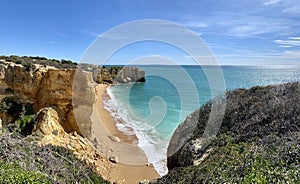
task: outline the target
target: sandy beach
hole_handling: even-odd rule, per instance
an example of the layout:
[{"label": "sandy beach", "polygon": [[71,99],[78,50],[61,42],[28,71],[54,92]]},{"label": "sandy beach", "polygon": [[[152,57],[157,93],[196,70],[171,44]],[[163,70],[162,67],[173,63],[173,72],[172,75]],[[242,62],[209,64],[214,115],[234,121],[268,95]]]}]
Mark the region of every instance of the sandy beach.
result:
[{"label": "sandy beach", "polygon": [[104,108],[103,99],[109,98],[108,94],[106,93],[107,85],[102,84],[97,86],[97,99],[92,116],[92,130],[93,130],[92,134],[93,140],[97,140],[98,144],[98,149],[99,153],[103,156],[107,158],[112,158],[112,157],[117,159],[117,163],[109,162],[103,162],[104,166],[102,167],[106,168],[105,172],[100,172],[101,175],[112,182],[128,184],[134,184],[145,179],[154,179],[159,177],[158,173],[157,173],[152,165],[147,164],[148,162],[147,158],[143,151],[138,147],[137,143],[138,141],[136,135],[128,135],[118,130],[115,124],[114,119],[108,111]]}]

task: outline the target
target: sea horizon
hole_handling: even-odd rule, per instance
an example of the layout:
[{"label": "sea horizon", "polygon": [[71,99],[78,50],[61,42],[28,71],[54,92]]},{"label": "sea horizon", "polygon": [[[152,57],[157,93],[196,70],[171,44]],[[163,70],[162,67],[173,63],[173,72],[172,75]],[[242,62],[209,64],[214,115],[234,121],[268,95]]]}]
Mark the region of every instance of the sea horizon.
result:
[{"label": "sea horizon", "polygon": [[[185,66],[201,66],[216,67],[229,66],[246,67],[267,67],[278,66],[282,67],[293,66],[300,67],[300,65],[296,63],[291,63],[287,64],[221,64],[217,65],[205,64],[140,64],[136,65],[126,64],[109,64],[99,65],[97,66],[102,66],[115,67],[113,66],[120,67],[131,67],[148,66]],[[79,64],[91,64],[96,65],[93,63],[80,63],[79,61]]]}]

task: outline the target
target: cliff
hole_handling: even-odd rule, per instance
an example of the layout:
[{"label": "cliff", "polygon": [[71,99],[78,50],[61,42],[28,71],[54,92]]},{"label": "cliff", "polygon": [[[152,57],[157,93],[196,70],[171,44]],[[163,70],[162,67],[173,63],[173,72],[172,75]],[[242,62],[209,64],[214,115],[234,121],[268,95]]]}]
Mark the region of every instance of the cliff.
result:
[{"label": "cliff", "polygon": [[[7,96],[13,96],[20,104],[24,104],[31,107],[34,113],[45,107],[52,107],[57,111],[63,127],[66,132],[71,132],[76,131],[83,135],[90,135],[90,116],[96,98],[95,91],[95,85],[98,83],[107,83],[144,81],[145,72],[137,68],[123,67],[103,67],[92,65],[88,65],[84,64],[80,65],[65,60],[61,61],[54,61],[41,57],[17,57],[19,56],[6,57],[2,56],[0,60],[0,90],[2,97]],[[7,124],[15,119],[7,113],[1,110],[0,117]],[[75,118],[74,111],[81,118]]]},{"label": "cliff", "polygon": [[108,84],[116,83],[120,83],[139,82],[145,82],[145,71],[144,71],[139,68],[135,67],[131,67],[111,66],[100,66],[88,64],[80,64],[79,67],[82,70],[91,72],[93,75],[93,80],[98,83],[110,83]]},{"label": "cliff", "polygon": [[185,132],[185,127],[195,124],[196,126],[192,135],[175,154],[168,157],[168,167],[170,171],[167,175],[159,179],[155,183],[300,183],[299,169],[300,161],[300,98],[299,94],[300,90],[300,82],[295,82],[275,86],[259,87],[254,87],[250,89],[238,89],[227,93],[227,101],[225,115],[219,132],[216,138],[211,137],[211,141],[208,146],[203,146],[203,141],[202,136],[207,122],[211,107],[213,101],[208,103],[190,115],[179,127],[180,131],[176,131],[171,140],[169,150],[178,144],[180,140],[184,140]]},{"label": "cliff", "polygon": [[[1,79],[2,87],[6,86],[5,90],[10,89],[11,91],[10,95],[14,96],[23,104],[32,104],[33,110],[35,113],[44,107],[52,107],[57,110],[62,121],[62,125],[67,132],[75,131],[80,132],[80,131],[74,117],[72,103],[72,85],[76,69],[59,69],[49,66],[34,65],[30,66],[25,66],[9,62],[1,61],[0,63]],[[83,86],[89,87],[83,89],[86,93],[90,93],[92,95],[78,97],[83,101],[88,101],[90,106],[93,104],[93,100],[91,100],[87,97],[93,96],[94,91],[93,87],[94,85],[90,73],[83,72],[81,77],[87,80],[81,80]]]}]

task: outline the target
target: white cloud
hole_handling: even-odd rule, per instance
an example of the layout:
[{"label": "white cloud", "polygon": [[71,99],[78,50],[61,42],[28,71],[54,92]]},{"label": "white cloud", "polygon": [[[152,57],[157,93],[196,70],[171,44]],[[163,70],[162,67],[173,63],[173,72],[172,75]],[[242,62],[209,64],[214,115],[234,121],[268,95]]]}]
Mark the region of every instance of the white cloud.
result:
[{"label": "white cloud", "polygon": [[293,30],[293,26],[297,24],[296,22],[291,20],[280,18],[270,18],[262,16],[248,16],[242,15],[235,19],[229,19],[221,22],[222,24],[227,26],[229,30],[228,31],[229,34],[233,36],[242,37],[262,36],[264,34],[276,33],[283,34],[287,34]]},{"label": "white cloud", "polygon": [[300,40],[300,37],[289,37],[289,39],[296,40]]},{"label": "white cloud", "polygon": [[300,1],[296,0],[265,0],[263,4],[266,6],[273,6],[278,8],[282,11],[280,12],[287,13],[296,14],[300,14]]},{"label": "white cloud", "polygon": [[190,22],[184,23],[185,26],[193,28],[204,28],[209,26],[207,24],[203,22],[192,21]]},{"label": "white cloud", "polygon": [[70,36],[64,33],[58,32],[56,33],[55,34],[62,37],[70,37]]},{"label": "white cloud", "polygon": [[285,40],[277,39],[279,40],[275,40],[273,41],[281,46],[279,47],[284,47],[286,48],[291,47],[300,46],[300,37],[289,37],[289,38]]},{"label": "white cloud", "polygon": [[58,44],[54,41],[50,41],[49,44]]},{"label": "white cloud", "polygon": [[200,36],[204,35],[200,32],[197,32],[195,33],[199,36]]},{"label": "white cloud", "polygon": [[[258,37],[262,38],[266,34],[280,34],[280,36],[287,36],[293,33],[297,30],[299,26],[299,22],[295,20],[277,16],[276,17],[268,16],[263,15],[265,14],[247,15],[246,13],[238,12],[230,12],[215,12],[210,16],[196,17],[186,17],[187,21],[182,25],[192,28],[195,32],[200,31],[204,34],[213,34],[225,36],[244,37]],[[202,21],[196,21],[200,19]]]},{"label": "white cloud", "polygon": [[268,0],[264,2],[265,3],[263,4],[268,6],[269,5],[273,5],[277,4],[283,0]]},{"label": "white cloud", "polygon": [[100,33],[93,31],[87,30],[82,31],[80,32],[82,33],[89,36],[96,38],[102,35],[100,34],[102,33]]},{"label": "white cloud", "polygon": [[299,58],[300,56],[300,50],[294,50],[290,51],[285,51],[285,55],[290,57],[294,57]]},{"label": "white cloud", "polygon": [[296,0],[286,0],[281,3],[282,4],[283,12],[286,13],[296,14],[300,14],[300,1]]},{"label": "white cloud", "polygon": [[278,47],[285,48],[290,48],[294,46],[286,45],[281,45]]}]

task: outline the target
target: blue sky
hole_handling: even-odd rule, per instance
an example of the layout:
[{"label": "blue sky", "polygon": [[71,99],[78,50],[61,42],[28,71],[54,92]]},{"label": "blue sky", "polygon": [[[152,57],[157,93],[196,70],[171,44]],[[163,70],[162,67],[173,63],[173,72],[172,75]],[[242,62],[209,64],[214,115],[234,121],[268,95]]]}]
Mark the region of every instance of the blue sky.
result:
[{"label": "blue sky", "polygon": [[[300,64],[300,1],[296,0],[213,0],[189,1],[137,0],[89,0],[85,1],[67,0],[18,0],[1,0],[0,55],[36,55],[59,59],[69,59],[79,62],[82,55],[94,39],[106,31],[121,24],[131,21],[146,19],[159,19],[172,21],[187,27],[198,34],[208,45],[221,64],[253,65],[262,64]],[[122,64],[133,58],[148,55],[156,55],[171,58],[184,64],[189,64],[186,56],[176,49],[157,43],[142,43],[126,47],[114,55],[111,62]]]}]

